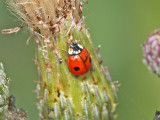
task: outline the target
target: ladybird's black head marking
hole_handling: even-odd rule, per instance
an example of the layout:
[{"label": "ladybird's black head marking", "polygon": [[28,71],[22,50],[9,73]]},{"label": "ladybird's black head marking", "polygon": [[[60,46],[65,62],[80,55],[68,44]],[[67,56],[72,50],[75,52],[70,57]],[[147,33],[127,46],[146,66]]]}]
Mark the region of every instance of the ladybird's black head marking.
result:
[{"label": "ladybird's black head marking", "polygon": [[75,72],[76,71],[79,71],[81,69],[78,67],[74,67]]},{"label": "ladybird's black head marking", "polygon": [[72,42],[69,47],[68,52],[70,55],[74,55],[78,54],[82,51],[83,47],[76,42]]},{"label": "ladybird's black head marking", "polygon": [[74,43],[70,44],[70,48],[72,48],[74,52],[75,51],[79,51],[80,49],[80,51],[84,48],[82,46],[77,43],[72,42]]}]

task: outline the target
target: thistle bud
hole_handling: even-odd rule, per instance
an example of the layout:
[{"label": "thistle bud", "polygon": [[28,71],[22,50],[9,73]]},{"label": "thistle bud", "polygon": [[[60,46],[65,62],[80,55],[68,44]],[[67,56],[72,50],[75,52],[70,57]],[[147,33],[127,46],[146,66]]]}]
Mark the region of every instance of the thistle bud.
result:
[{"label": "thistle bud", "polygon": [[[113,120],[116,118],[116,114],[115,110],[117,105],[117,101],[115,92],[115,88],[113,82],[107,78],[108,73],[105,71],[101,61],[95,51],[93,46],[87,26],[85,25],[84,18],[82,15],[82,10],[85,0],[20,0],[9,0],[8,4],[12,11],[14,11],[29,29],[32,36],[34,37],[36,45],[36,63],[39,75],[39,83],[37,86],[37,97],[39,100],[38,108],[40,113],[40,118],[47,120],[51,119],[60,120],[81,120],[79,119],[94,120]],[[80,76],[76,76],[70,71],[66,57],[70,56],[63,51],[68,51],[69,47],[71,43],[78,41],[84,48],[88,50],[92,60],[92,69],[86,73]],[[11,29],[1,31],[4,33],[11,33],[16,32],[20,29]]]},{"label": "thistle bud", "polygon": [[160,76],[160,31],[158,30],[155,31],[155,32],[150,35],[146,41],[146,42],[143,46],[143,60],[144,62],[152,72],[158,74],[156,75]]}]

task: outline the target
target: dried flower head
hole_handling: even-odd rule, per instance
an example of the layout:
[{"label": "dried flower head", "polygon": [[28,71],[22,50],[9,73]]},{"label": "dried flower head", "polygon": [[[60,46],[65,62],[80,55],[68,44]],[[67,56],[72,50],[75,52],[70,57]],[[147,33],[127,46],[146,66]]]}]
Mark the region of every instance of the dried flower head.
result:
[{"label": "dried flower head", "polygon": [[157,30],[149,36],[147,40],[146,39],[146,43],[143,46],[143,57],[144,55],[143,60],[144,62],[152,72],[156,73],[159,77],[160,75],[160,33],[159,29]]},{"label": "dried flower head", "polygon": [[[8,4],[13,12],[16,12],[16,15],[19,15],[21,20],[27,24],[33,32],[34,31],[35,31],[41,34],[40,31],[42,29],[49,31],[51,31],[53,35],[54,34],[59,33],[61,28],[60,26],[61,24],[66,25],[69,23],[67,22],[73,22],[69,24],[73,25],[72,26],[79,23],[82,18],[82,10],[83,2],[78,0],[44,0],[46,1],[40,0],[9,0]],[[65,19],[65,23],[64,21]]]}]

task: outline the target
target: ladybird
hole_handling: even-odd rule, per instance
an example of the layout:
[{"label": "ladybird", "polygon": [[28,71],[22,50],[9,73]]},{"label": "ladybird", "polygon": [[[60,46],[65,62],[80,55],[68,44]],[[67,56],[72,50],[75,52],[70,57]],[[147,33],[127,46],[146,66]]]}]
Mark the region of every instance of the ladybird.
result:
[{"label": "ladybird", "polygon": [[92,64],[91,61],[91,57],[88,51],[79,44],[76,42],[72,42],[69,47],[68,52],[69,56],[70,55],[68,59],[68,65],[69,69],[73,74],[78,75],[82,75],[86,73],[90,70]]}]

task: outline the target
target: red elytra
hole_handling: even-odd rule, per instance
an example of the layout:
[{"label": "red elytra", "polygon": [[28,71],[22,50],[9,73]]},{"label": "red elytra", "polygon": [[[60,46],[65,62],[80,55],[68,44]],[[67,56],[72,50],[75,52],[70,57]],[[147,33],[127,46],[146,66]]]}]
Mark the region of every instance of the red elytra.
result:
[{"label": "red elytra", "polygon": [[89,53],[84,47],[81,52],[78,54],[73,55],[68,58],[68,63],[69,69],[73,74],[78,75],[82,75],[86,73],[90,70],[92,64],[91,63],[91,58]]}]

